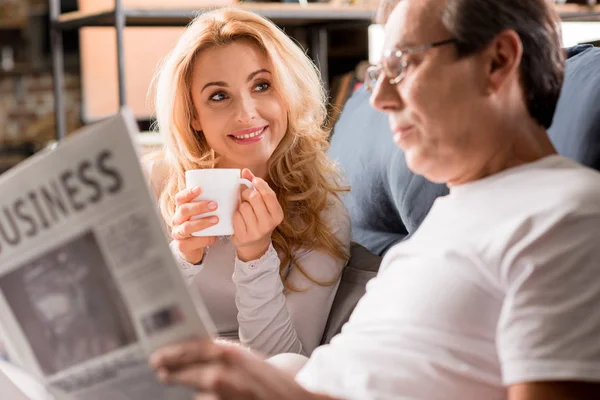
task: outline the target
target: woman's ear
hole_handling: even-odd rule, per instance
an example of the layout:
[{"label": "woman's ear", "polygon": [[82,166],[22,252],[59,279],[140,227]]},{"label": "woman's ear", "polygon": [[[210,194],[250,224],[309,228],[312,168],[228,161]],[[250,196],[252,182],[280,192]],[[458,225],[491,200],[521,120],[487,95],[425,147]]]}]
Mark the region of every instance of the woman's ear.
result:
[{"label": "woman's ear", "polygon": [[191,124],[192,128],[196,131],[202,131],[202,130],[201,126],[199,122],[195,117],[193,120],[192,118]]}]

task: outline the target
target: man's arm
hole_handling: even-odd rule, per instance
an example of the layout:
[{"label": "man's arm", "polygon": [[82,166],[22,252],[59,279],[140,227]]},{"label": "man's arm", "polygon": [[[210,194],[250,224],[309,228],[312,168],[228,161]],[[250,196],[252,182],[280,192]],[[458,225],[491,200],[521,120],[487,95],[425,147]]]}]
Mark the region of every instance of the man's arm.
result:
[{"label": "man's arm", "polygon": [[313,393],[306,390],[293,380],[289,374],[269,364],[254,354],[240,346],[200,339],[192,339],[186,341],[170,345],[156,351],[150,358],[150,365],[156,372],[158,379],[166,384],[183,385],[196,390],[198,394],[203,394],[216,399],[224,399],[299,400],[336,400],[328,396]]},{"label": "man's arm", "polygon": [[508,396],[507,400],[593,400],[600,399],[600,383],[572,382],[566,382],[550,381],[548,382],[530,382],[511,385],[508,390]]}]

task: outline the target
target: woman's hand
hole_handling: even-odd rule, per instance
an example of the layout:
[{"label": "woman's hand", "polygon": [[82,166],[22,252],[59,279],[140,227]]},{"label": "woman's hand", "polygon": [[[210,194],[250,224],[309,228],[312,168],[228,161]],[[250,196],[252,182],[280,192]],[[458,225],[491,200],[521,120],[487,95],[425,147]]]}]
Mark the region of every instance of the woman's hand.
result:
[{"label": "woman's hand", "polygon": [[200,231],[212,226],[218,223],[218,217],[212,216],[195,220],[189,220],[194,216],[202,214],[216,210],[218,206],[215,202],[209,201],[192,201],[202,192],[200,187],[181,190],[175,197],[176,207],[176,211],[172,219],[172,225],[171,235],[175,243],[175,246],[182,258],[188,262],[196,264],[201,261],[204,253],[204,248],[215,243],[216,237],[212,236],[206,237],[198,237],[192,236],[192,233]]},{"label": "woman's hand", "polygon": [[156,372],[158,378],[162,383],[188,386],[200,392],[198,398],[222,399],[303,400],[317,400],[330,399],[329,397],[316,395],[307,391],[294,381],[291,376],[264,361],[240,346],[228,344],[218,343],[205,339],[193,339],[167,346],[156,351],[150,358],[150,365]]},{"label": "woman's hand", "polygon": [[243,261],[248,261],[260,258],[268,250],[271,240],[271,234],[275,229],[283,220],[283,211],[278,201],[275,193],[269,186],[265,180],[254,176],[249,169],[242,170],[242,177],[251,181],[256,190],[248,188],[242,192],[242,201],[238,210],[234,215],[233,220],[234,231],[233,242],[236,248],[238,258]]}]

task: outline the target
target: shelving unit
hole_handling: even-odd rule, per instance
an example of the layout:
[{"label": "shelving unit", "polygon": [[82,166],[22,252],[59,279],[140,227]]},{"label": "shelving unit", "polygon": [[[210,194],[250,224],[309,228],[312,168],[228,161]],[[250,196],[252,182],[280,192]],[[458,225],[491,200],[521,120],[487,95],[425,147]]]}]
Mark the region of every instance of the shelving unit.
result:
[{"label": "shelving unit", "polygon": [[[60,0],[50,0],[51,32],[51,40],[55,88],[57,139],[61,140],[65,135],[65,123],[61,91],[63,66],[61,34],[63,30],[95,26],[115,26],[116,36],[119,106],[122,107],[127,104],[125,85],[123,38],[124,26],[185,26],[202,10],[158,8],[147,9],[137,8],[124,8],[121,0],[116,0],[113,8],[88,12],[75,12],[59,14]],[[353,24],[368,26],[371,22],[375,12],[374,8],[362,6],[335,6],[325,3],[311,3],[305,6],[295,3],[240,3],[235,6],[258,14],[271,20],[282,27],[301,26],[308,28],[310,54],[318,66],[325,86],[329,81],[327,64],[328,56],[328,33],[332,29]]]},{"label": "shelving unit", "polygon": [[588,21],[592,22],[593,21],[597,22],[600,21],[600,5],[590,5],[590,6],[574,4],[566,4],[562,5],[556,5],[556,7],[562,20],[565,21],[575,21],[584,22]]},{"label": "shelving unit", "polygon": [[[73,12],[60,14],[60,0],[49,0],[50,9],[51,39],[53,66],[57,139],[61,140],[65,135],[65,119],[62,93],[64,64],[63,60],[62,33],[65,30],[94,26],[113,26],[116,30],[117,61],[119,106],[123,108],[127,103],[125,84],[123,40],[124,26],[186,26],[201,10],[195,9],[171,9],[167,7],[147,9],[141,8],[124,8],[121,0],[114,0],[114,7],[90,12]],[[304,6],[297,3],[239,3],[236,7],[255,12],[271,20],[281,26],[303,26],[309,28],[310,38],[310,55],[319,67],[324,84],[328,84],[328,71],[327,67],[328,53],[328,32],[332,29],[350,24],[369,25],[375,13],[375,6],[345,5],[339,6],[326,3],[310,3]],[[568,4],[556,6],[562,19],[566,21],[600,21],[600,5],[592,6]]]}]

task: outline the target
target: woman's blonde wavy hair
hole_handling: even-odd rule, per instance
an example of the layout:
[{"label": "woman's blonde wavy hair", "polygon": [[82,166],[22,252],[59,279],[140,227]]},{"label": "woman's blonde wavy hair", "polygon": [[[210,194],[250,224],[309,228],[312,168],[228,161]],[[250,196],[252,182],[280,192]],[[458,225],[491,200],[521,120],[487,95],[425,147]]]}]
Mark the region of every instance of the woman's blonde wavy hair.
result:
[{"label": "woman's blonde wavy hair", "polygon": [[331,206],[331,200],[339,201],[338,193],[348,190],[340,186],[336,166],[327,156],[329,130],[325,130],[326,112],[326,96],[316,67],[298,46],[274,24],[253,13],[233,8],[223,8],[199,14],[188,27],[173,50],[163,62],[155,78],[155,109],[158,128],[166,140],[164,156],[168,169],[167,182],[159,197],[160,208],[166,222],[169,226],[175,210],[175,194],[185,187],[185,170],[216,167],[216,156],[201,133],[194,130],[191,124],[196,116],[191,94],[192,68],[198,54],[209,47],[226,45],[238,40],[248,40],[257,45],[269,58],[273,67],[273,86],[282,96],[288,111],[288,130],[268,161],[268,182],[276,194],[285,216],[283,221],[272,234],[272,241],[281,258],[280,273],[291,263],[309,279],[320,285],[328,285],[334,282],[319,282],[307,275],[293,253],[301,248],[322,251],[339,259],[348,260],[347,250],[333,234],[321,217],[321,212]]}]

